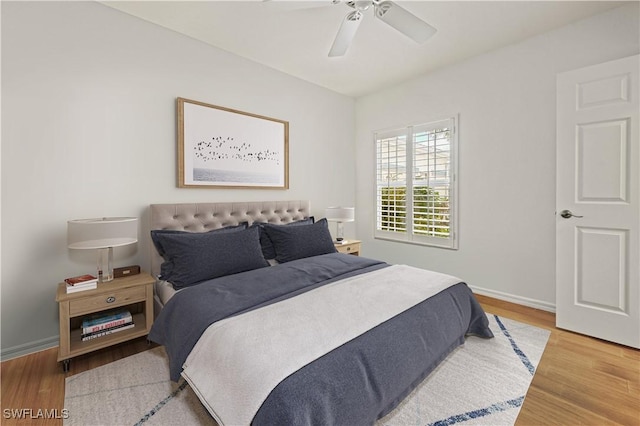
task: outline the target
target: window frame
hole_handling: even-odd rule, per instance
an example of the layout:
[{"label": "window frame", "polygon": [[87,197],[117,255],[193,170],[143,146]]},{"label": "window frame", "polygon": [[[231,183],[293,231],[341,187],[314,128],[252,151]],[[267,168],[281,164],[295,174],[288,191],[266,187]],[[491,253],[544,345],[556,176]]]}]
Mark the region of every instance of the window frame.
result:
[{"label": "window frame", "polygon": [[[459,210],[458,195],[458,152],[459,148],[458,127],[459,118],[457,114],[441,119],[431,120],[427,122],[388,129],[373,131],[374,157],[374,220],[373,227],[375,239],[386,240],[454,250],[458,250],[458,214]],[[414,130],[418,129],[422,131],[442,128],[445,123],[451,130],[449,144],[450,155],[449,164],[449,234],[447,238],[414,234],[414,187],[419,186],[415,184],[414,163],[414,153],[415,147]],[[405,136],[405,164],[406,170],[404,183],[398,183],[399,187],[405,186],[405,224],[406,228],[405,232],[397,231],[391,231],[378,229],[382,209],[379,210],[379,200],[381,196],[378,184],[379,162],[378,141],[393,137],[399,138]]]}]

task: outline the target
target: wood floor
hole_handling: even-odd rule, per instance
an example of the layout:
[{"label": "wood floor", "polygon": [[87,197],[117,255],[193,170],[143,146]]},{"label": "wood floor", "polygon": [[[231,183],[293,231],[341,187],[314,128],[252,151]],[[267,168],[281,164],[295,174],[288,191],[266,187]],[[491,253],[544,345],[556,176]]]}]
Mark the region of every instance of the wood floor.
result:
[{"label": "wood floor", "polygon": [[485,311],[550,330],[551,334],[517,420],[516,425],[640,425],[640,351],[626,347],[555,328],[555,314],[481,296],[477,296]]},{"label": "wood floor", "polygon": [[[551,330],[550,338],[529,390],[517,421],[516,425],[640,425],[640,351],[580,335],[556,329],[554,314],[482,296],[477,297],[487,312]],[[63,373],[61,365],[56,362],[57,347],[1,363],[1,400],[2,416],[0,420],[1,425],[62,425],[62,419],[42,419],[48,414],[63,416],[64,388],[64,378],[151,348],[145,339],[141,338],[130,342],[73,359],[68,374]],[[11,413],[21,409],[31,409],[27,416],[40,418],[19,420],[11,418]]]}]

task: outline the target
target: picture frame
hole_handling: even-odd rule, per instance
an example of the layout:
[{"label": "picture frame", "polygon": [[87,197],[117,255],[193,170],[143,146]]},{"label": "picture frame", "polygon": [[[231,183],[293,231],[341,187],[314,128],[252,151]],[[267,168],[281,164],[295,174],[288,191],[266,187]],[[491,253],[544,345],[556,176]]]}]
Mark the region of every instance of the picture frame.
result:
[{"label": "picture frame", "polygon": [[177,101],[178,136],[178,187],[183,188],[281,189],[289,189],[289,157],[288,153],[289,135],[289,123],[286,121],[179,97]]}]

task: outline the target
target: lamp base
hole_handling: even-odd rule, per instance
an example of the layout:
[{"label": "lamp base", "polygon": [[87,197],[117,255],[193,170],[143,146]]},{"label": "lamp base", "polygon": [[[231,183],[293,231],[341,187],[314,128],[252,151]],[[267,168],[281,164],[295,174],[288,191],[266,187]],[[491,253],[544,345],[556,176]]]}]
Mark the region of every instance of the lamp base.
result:
[{"label": "lamp base", "polygon": [[97,274],[99,282],[108,282],[114,280],[113,265],[113,248],[111,247],[99,249],[98,255],[97,268]]},{"label": "lamp base", "polygon": [[337,223],[336,241],[341,242],[344,238],[343,239],[344,231],[344,227],[343,222],[339,221]]}]

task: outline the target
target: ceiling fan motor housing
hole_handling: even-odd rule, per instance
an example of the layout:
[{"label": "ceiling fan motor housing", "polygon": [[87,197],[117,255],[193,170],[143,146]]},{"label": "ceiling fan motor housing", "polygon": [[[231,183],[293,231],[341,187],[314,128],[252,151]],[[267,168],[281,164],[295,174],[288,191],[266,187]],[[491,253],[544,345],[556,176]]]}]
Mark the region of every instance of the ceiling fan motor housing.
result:
[{"label": "ceiling fan motor housing", "polygon": [[346,2],[347,5],[359,11],[364,11],[368,9],[374,2],[370,0],[365,0],[363,1],[350,1]]}]

